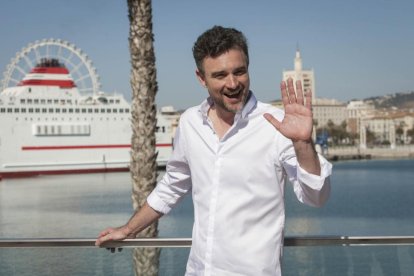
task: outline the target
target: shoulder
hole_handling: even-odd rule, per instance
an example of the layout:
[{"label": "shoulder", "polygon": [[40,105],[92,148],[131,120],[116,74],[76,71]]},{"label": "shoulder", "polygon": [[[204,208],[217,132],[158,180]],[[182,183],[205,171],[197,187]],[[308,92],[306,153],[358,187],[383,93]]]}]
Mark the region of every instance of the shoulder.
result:
[{"label": "shoulder", "polygon": [[189,108],[188,108],[182,113],[180,117],[180,121],[193,120],[197,117],[201,117],[200,106],[194,106]]},{"label": "shoulder", "polygon": [[196,124],[197,125],[203,122],[203,118],[200,105],[196,106],[194,106],[186,109],[180,116],[179,121],[179,127],[183,127]]}]

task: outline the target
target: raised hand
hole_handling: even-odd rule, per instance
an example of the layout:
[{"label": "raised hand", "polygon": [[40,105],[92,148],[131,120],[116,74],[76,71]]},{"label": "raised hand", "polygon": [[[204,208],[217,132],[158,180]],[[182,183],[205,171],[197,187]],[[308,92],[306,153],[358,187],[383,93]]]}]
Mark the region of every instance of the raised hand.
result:
[{"label": "raised hand", "polygon": [[312,96],[311,91],[303,92],[301,81],[296,81],[296,93],[293,81],[290,77],[287,82],[282,81],[280,85],[283,105],[285,109],[285,116],[281,122],[268,113],[264,114],[264,117],[278,130],[286,137],[290,139],[294,142],[301,141],[310,141],[312,137],[313,117],[311,107],[311,102]]}]

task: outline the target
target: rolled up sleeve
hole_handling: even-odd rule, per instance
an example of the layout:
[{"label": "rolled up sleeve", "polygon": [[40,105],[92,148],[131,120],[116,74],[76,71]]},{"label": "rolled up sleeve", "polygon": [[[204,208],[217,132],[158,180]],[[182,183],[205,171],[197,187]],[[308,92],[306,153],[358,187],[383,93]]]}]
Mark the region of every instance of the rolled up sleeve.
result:
[{"label": "rolled up sleeve", "polygon": [[289,179],[293,186],[295,194],[299,201],[310,206],[317,207],[323,206],[329,198],[330,192],[330,176],[332,172],[332,164],[327,161],[324,157],[318,154],[318,158],[320,163],[321,171],[320,175],[314,175],[301,168],[297,160],[293,149],[290,149],[283,155],[282,162]]}]

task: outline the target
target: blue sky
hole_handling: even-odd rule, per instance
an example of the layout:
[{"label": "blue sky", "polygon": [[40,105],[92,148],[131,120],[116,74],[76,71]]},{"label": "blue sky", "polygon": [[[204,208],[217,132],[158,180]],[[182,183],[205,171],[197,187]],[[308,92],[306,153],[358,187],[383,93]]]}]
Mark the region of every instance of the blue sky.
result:
[{"label": "blue sky", "polygon": [[[284,69],[292,69],[297,44],[301,50],[304,68],[314,68],[316,79],[316,97],[334,98],[343,101],[399,92],[414,91],[414,1],[408,0],[349,0],[345,1],[325,0],[302,0],[288,1],[266,0],[257,1],[245,0],[211,0],[207,1],[189,0],[153,0],[153,21],[158,85],[157,106],[173,105],[177,110],[195,105],[205,98],[207,92],[199,85],[194,73],[195,67],[192,57],[191,48],[199,34],[214,25],[232,26],[244,32],[249,40],[251,88],[263,102],[279,99],[279,83]],[[93,61],[101,78],[102,90],[106,92],[120,91],[130,101],[128,33],[129,29],[126,0],[1,0],[0,5],[0,71],[4,72],[14,54],[31,42],[45,38],[60,38],[73,43],[86,52]]]}]

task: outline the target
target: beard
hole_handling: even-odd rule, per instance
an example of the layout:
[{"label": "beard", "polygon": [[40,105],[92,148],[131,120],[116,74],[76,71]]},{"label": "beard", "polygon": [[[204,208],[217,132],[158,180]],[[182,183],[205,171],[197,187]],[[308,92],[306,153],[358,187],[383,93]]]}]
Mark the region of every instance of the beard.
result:
[{"label": "beard", "polygon": [[[216,106],[217,107],[225,111],[236,114],[238,112],[242,110],[247,101],[248,97],[250,94],[249,90],[243,89],[239,89],[238,92],[223,92],[218,96],[212,93],[210,93],[210,95],[213,101]],[[237,103],[233,103],[231,102],[233,99],[233,102],[235,98],[239,101]],[[225,100],[228,99],[228,101]]]}]

